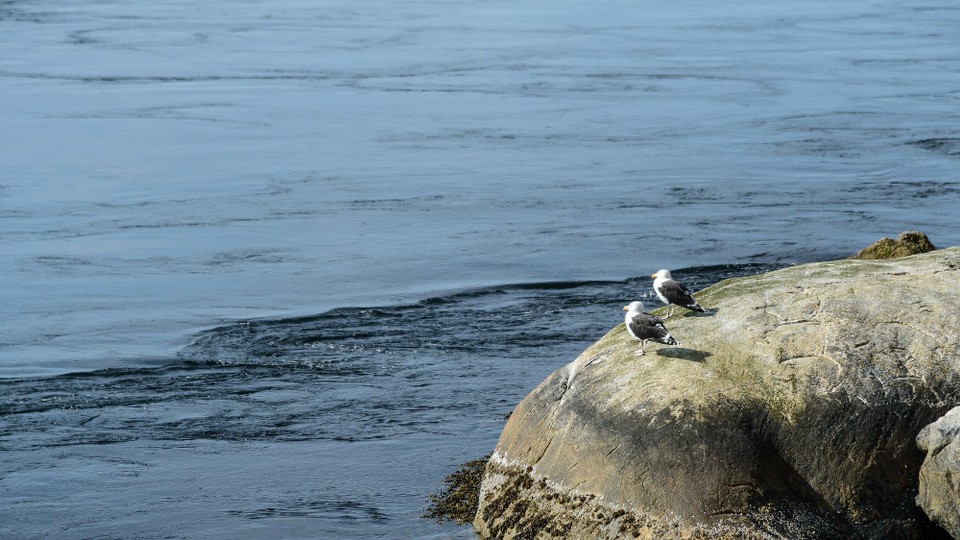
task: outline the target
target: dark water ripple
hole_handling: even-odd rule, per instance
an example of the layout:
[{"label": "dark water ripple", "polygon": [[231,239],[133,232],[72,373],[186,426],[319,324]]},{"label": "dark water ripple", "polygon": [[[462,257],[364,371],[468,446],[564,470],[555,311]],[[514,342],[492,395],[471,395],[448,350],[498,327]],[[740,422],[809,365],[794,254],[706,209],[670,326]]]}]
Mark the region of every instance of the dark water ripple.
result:
[{"label": "dark water ripple", "polygon": [[960,138],[933,138],[914,141],[908,143],[918,147],[951,156],[960,156]]},{"label": "dark water ripple", "polygon": [[254,520],[284,518],[333,519],[339,521],[367,521],[386,522],[390,518],[375,507],[354,501],[328,500],[301,500],[284,501],[283,505],[279,507],[270,507],[251,510],[237,510],[228,513],[239,518]]}]

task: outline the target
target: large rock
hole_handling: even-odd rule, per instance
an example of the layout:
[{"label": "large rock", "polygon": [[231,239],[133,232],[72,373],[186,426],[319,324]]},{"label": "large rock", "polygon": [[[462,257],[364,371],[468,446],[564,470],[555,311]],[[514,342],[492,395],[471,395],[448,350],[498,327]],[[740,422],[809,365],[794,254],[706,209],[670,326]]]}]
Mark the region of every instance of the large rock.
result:
[{"label": "large rock", "polygon": [[539,385],[512,413],[485,473],[475,527],[482,536],[496,538],[934,538],[944,534],[914,505],[923,456],[914,442],[919,430],[960,402],[960,249],[954,248],[896,260],[880,261],[848,260],[798,266],[758,276],[724,281],[695,295],[712,313],[672,317],[666,323],[682,347],[648,346],[647,355],[639,357],[622,324]]},{"label": "large rock", "polygon": [[919,495],[916,502],[932,519],[940,524],[956,539],[960,539],[960,407],[956,407],[934,423],[924,428],[917,437],[918,446],[928,453],[920,470]]}]

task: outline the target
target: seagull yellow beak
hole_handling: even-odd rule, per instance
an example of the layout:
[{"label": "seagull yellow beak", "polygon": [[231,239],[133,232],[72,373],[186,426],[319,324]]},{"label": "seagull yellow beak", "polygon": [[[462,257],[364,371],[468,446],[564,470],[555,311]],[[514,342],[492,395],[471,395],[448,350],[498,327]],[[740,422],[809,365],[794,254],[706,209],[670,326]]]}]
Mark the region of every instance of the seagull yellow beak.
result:
[{"label": "seagull yellow beak", "polygon": [[623,309],[625,311],[629,311],[629,306],[624,306]]},{"label": "seagull yellow beak", "polygon": [[657,274],[655,274],[657,273],[653,274],[649,277],[653,278],[657,278]]}]

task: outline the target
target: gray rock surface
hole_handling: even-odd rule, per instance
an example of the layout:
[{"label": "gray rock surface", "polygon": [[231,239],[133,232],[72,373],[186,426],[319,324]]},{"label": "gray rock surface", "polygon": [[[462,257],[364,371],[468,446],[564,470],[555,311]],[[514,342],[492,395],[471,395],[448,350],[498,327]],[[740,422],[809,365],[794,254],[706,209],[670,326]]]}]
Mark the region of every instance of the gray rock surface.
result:
[{"label": "gray rock surface", "polygon": [[[672,317],[666,325],[683,346],[651,346],[645,356],[633,356],[637,347],[620,324],[571,363],[552,374],[519,404],[507,423],[485,473],[475,527],[484,538],[935,538],[946,533],[931,523],[915,503],[922,455],[914,441],[921,429],[960,402],[960,249],[953,248],[894,260],[847,260],[797,266],[762,275],[725,281],[694,295],[710,313]],[[614,305],[610,320],[621,316]]]},{"label": "gray rock surface", "polygon": [[916,502],[934,521],[938,523],[956,539],[960,540],[960,407],[956,407],[935,422],[924,428],[917,437],[917,445],[927,453],[920,470],[919,494]]}]

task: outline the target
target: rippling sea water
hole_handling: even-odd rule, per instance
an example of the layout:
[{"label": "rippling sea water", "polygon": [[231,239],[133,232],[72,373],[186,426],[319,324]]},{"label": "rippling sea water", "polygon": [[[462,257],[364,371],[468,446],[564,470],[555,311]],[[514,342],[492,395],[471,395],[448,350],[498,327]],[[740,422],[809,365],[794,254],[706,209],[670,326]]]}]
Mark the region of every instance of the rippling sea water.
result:
[{"label": "rippling sea water", "polygon": [[535,385],[620,321],[626,300],[650,299],[648,274],[667,266],[697,289],[721,279],[790,264],[845,256],[882,236],[919,228],[938,245],[960,245],[960,7],[946,1],[748,2],[395,1],[87,2],[0,0],[0,318],[0,537],[470,538],[469,528],[436,525],[418,518],[426,496],[457,464],[489,452],[510,409]]}]

